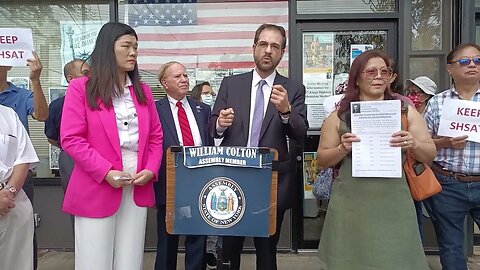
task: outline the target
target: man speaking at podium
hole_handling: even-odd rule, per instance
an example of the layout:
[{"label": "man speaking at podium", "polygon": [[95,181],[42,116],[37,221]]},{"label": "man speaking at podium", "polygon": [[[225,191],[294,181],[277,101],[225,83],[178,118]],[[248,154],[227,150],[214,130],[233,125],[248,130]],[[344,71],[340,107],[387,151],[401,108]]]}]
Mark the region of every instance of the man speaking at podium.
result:
[{"label": "man speaking at podium", "polygon": [[[285,211],[291,207],[292,199],[296,197],[291,192],[294,188],[295,166],[295,162],[290,159],[287,144],[287,137],[299,142],[303,141],[308,125],[306,117],[305,92],[305,87],[301,84],[276,73],[276,68],[284,55],[286,46],[286,35],[283,27],[270,24],[263,24],[257,29],[252,47],[255,64],[254,71],[224,78],[221,84],[214,107],[210,125],[215,137],[223,138],[221,146],[269,147],[278,151],[278,163],[273,165],[273,170],[278,171],[277,215],[277,222],[276,233],[269,238],[255,237],[254,242],[256,250],[256,269],[267,270],[276,270],[276,248]],[[231,260],[231,270],[240,270],[240,258],[243,247],[244,237],[225,237],[223,242],[224,250],[224,261]]]},{"label": "man speaking at podium", "polygon": [[[158,176],[160,180],[155,183],[155,188],[157,208],[157,251],[155,265],[155,270],[175,270],[177,262],[177,254],[179,238],[178,235],[171,235],[167,233],[165,220],[166,214],[166,160],[165,155],[167,147],[180,145],[185,146],[207,146],[213,144],[213,140],[208,131],[208,124],[211,112],[210,106],[203,103],[186,97],[189,90],[189,80],[185,67],[178,62],[173,61],[165,64],[160,68],[158,79],[167,93],[166,97],[156,102],[157,109],[164,132],[163,144],[164,150],[164,154]],[[203,262],[205,252],[206,236],[187,235],[185,242],[185,270],[198,270],[205,269]]]}]

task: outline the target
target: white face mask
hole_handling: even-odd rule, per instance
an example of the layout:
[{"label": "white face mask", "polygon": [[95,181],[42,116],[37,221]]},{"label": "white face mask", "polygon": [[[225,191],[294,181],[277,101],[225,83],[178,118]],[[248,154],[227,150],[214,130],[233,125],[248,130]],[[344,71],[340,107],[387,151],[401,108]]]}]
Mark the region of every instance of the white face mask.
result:
[{"label": "white face mask", "polygon": [[213,100],[213,96],[210,94],[202,94],[201,96],[202,102],[210,106],[212,105]]}]

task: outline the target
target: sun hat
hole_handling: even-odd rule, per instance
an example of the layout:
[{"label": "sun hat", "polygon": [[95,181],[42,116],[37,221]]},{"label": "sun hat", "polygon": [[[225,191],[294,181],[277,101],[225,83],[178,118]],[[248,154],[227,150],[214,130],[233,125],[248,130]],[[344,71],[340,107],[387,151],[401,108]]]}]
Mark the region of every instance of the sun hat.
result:
[{"label": "sun hat", "polygon": [[407,87],[413,84],[420,88],[425,94],[434,96],[437,90],[437,86],[433,80],[426,76],[421,76],[414,79],[415,80],[408,79],[406,82]]}]

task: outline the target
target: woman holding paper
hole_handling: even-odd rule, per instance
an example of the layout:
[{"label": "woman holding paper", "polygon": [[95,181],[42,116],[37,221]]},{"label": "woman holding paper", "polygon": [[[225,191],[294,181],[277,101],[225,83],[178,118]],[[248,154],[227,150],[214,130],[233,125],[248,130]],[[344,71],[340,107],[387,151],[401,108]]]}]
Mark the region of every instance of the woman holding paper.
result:
[{"label": "woman holding paper", "polygon": [[75,216],[75,269],[96,270],[114,269],[138,270],[142,268],[147,212],[147,207],[153,207],[155,199],[153,185],[161,163],[163,135],[151,90],[148,86],[140,82],[137,60],[137,35],[129,25],[111,22],[104,25],[99,32],[94,49],[91,55],[91,69],[90,76],[72,80],[68,87],[62,116],[61,135],[61,146],[75,162],[63,204],[64,211]]},{"label": "woman holding paper", "polygon": [[[339,175],[333,183],[332,193],[319,247],[319,256],[330,270],[343,270],[382,269],[397,270],[412,269],[419,270],[428,268],[423,250],[417,225],[414,206],[405,177],[397,178],[366,178],[352,177],[352,143],[362,141],[359,137],[351,133],[351,101],[394,100],[394,96],[389,88],[392,73],[388,57],[382,51],[370,50],[363,53],[353,61],[349,75],[348,87],[338,109],[327,118],[322,127],[320,142],[317,152],[319,167],[326,168],[341,163]],[[430,162],[435,155],[435,148],[422,117],[414,108],[402,102],[402,110],[408,116],[408,131],[404,130],[393,133],[390,142],[390,146],[411,149],[418,160],[424,162]]]}]

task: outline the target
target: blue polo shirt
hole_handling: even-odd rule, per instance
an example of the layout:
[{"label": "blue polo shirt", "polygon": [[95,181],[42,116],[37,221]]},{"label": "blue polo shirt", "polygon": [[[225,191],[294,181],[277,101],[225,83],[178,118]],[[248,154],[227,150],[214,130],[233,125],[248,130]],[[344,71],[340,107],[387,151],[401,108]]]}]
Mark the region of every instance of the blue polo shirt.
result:
[{"label": "blue polo shirt", "polygon": [[63,96],[56,99],[50,103],[49,108],[49,114],[48,118],[45,123],[45,127],[44,132],[47,137],[48,138],[59,141],[60,139],[60,125],[65,97]]},{"label": "blue polo shirt", "polygon": [[15,86],[13,83],[8,82],[9,87],[4,91],[0,93],[0,104],[12,108],[16,112],[20,120],[24,126],[27,131],[29,131],[28,124],[28,116],[33,114],[34,110],[33,92],[29,90]]}]

